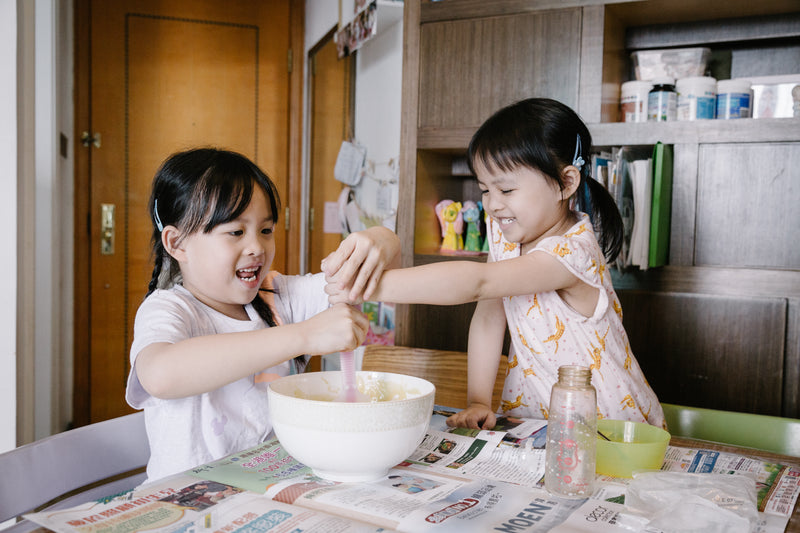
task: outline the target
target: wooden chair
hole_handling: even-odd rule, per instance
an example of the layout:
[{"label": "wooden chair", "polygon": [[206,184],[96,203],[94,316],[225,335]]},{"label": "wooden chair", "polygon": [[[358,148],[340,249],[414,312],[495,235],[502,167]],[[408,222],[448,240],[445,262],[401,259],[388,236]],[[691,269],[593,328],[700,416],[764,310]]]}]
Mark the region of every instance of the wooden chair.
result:
[{"label": "wooden chair", "polygon": [[663,408],[669,431],[672,435],[758,449],[780,454],[800,457],[800,420],[796,419],[764,415],[691,407],[662,403]]},{"label": "wooden chair", "polygon": [[[398,346],[366,345],[361,370],[390,372],[411,375],[425,379],[433,383],[436,388],[435,403],[439,405],[457,408],[467,408],[467,352],[449,351]],[[499,366],[493,394],[492,406],[495,410],[499,407],[506,373],[507,357],[502,357]]]},{"label": "wooden chair", "polygon": [[[0,456],[0,523],[32,511],[66,508],[129,490],[142,483],[147,478],[144,471],[150,455],[149,445],[145,429],[143,411],[59,433],[1,454]],[[3,533],[18,533],[37,529],[38,525],[24,519],[3,530]]]}]

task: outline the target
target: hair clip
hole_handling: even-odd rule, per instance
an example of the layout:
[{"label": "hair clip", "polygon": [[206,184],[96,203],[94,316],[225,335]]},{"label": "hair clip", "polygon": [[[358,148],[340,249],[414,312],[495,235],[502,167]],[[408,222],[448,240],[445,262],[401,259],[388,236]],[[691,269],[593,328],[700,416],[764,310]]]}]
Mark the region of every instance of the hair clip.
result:
[{"label": "hair clip", "polygon": [[580,154],[581,150],[581,139],[579,134],[577,134],[576,146],[575,151],[573,158],[572,165],[576,167],[580,171],[585,163],[585,161]]},{"label": "hair clip", "polygon": [[163,225],[160,218],[158,213],[157,204],[158,200],[156,199],[155,198],[154,205],[154,211],[153,209],[154,218],[156,225],[157,229],[161,232],[163,231]]}]

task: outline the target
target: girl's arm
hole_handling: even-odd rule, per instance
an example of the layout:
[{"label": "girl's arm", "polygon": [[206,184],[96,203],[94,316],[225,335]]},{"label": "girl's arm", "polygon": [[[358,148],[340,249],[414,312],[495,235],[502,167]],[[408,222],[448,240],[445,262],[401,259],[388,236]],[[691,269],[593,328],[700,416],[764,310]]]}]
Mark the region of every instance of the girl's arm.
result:
[{"label": "girl's arm", "polygon": [[208,392],[303,354],[323,354],[354,349],[364,341],[368,325],[367,317],[350,306],[340,304],[330,308],[302,322],[246,332],[228,333],[190,338],[176,343],[153,343],[141,350],[135,361],[136,372],[141,385],[152,396],[164,399],[182,398]]},{"label": "girl's arm", "polygon": [[365,300],[369,299],[377,284],[379,278],[385,269],[400,267],[400,241],[398,236],[390,230],[381,226],[376,226],[348,235],[335,251],[323,259],[321,267],[327,278],[335,278],[340,290],[351,293],[354,301],[362,292]]},{"label": "girl's arm", "polygon": [[[449,261],[402,269],[389,270],[382,275],[375,291],[371,296],[371,300],[399,303],[418,303],[452,305],[481,300],[559,290],[570,290],[584,284],[556,259],[547,253],[540,251],[535,251],[516,258],[484,263],[469,261]],[[334,282],[326,287],[331,302],[353,301],[349,293],[339,290]]]},{"label": "girl's arm", "polygon": [[478,301],[470,324],[468,346],[468,407],[447,419],[448,426],[489,429],[495,426],[496,420],[492,404],[492,397],[500,359],[506,327],[506,320],[501,298]]}]

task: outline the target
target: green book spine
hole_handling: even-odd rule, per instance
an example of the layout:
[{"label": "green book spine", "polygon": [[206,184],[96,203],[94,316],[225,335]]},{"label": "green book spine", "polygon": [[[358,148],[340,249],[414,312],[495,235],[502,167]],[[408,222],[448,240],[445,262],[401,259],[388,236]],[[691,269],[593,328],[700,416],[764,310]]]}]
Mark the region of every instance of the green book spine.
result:
[{"label": "green book spine", "polygon": [[667,264],[669,255],[672,191],[673,153],[671,145],[665,145],[660,142],[654,146],[652,159],[653,185],[650,230],[649,254],[648,261],[649,267],[657,267]]}]

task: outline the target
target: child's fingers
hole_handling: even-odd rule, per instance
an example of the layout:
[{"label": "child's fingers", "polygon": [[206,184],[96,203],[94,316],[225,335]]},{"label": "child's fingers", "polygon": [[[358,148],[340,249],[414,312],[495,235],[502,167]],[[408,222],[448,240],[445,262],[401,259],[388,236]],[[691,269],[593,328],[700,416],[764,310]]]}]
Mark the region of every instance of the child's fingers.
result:
[{"label": "child's fingers", "polygon": [[322,260],[320,269],[328,275],[336,274],[345,262],[352,254],[357,244],[349,236],[342,241],[337,249]]},{"label": "child's fingers", "polygon": [[368,318],[356,307],[349,305],[346,307],[349,313],[349,326],[351,337],[348,344],[345,349],[351,350],[361,345],[366,337],[366,335],[369,325]]},{"label": "child's fingers", "polygon": [[[377,279],[373,281],[373,278],[381,273],[383,269],[383,265],[379,254],[369,254],[360,266],[357,274],[351,285],[350,294],[351,299],[356,300],[363,296],[365,300],[367,296],[367,288],[370,284],[377,285]],[[374,287],[371,289],[374,291]]]},{"label": "child's fingers", "polygon": [[372,295],[377,287],[380,276],[382,273],[382,269],[374,271],[370,277],[366,287],[365,288],[363,294],[363,301],[369,301],[369,299]]}]

